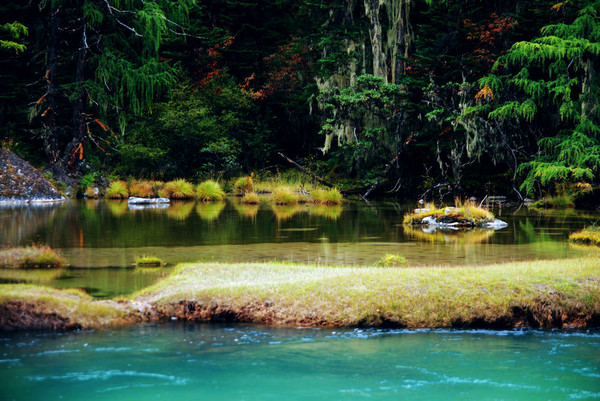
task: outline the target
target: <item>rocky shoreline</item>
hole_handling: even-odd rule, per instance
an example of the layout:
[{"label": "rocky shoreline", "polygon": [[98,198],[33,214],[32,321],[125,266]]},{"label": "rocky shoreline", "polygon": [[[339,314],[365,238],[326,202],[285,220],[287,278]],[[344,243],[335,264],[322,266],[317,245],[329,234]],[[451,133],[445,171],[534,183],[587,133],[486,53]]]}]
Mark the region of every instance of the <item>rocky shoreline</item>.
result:
[{"label": "rocky shoreline", "polygon": [[0,205],[12,205],[28,203],[35,204],[62,202],[65,198],[43,175],[27,162],[23,160],[8,150],[0,149]]}]

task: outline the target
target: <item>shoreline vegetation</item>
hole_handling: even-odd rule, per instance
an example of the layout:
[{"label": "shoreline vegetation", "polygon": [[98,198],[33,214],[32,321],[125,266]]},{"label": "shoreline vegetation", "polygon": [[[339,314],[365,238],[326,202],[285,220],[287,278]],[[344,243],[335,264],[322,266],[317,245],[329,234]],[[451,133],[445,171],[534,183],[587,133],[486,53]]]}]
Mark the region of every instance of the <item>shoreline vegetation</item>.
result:
[{"label": "shoreline vegetation", "polygon": [[381,267],[331,266],[274,262],[266,263],[195,263],[178,265],[172,274],[155,284],[127,298],[107,301],[95,301],[81,290],[58,290],[40,286],[17,284],[0,284],[0,330],[65,330],[98,328],[143,322],[172,320],[218,322],[248,322],[271,325],[323,327],[391,327],[424,328],[442,327],[507,329],[520,327],[569,329],[600,326],[600,270],[597,257],[545,261],[515,262],[484,266],[399,268]]}]

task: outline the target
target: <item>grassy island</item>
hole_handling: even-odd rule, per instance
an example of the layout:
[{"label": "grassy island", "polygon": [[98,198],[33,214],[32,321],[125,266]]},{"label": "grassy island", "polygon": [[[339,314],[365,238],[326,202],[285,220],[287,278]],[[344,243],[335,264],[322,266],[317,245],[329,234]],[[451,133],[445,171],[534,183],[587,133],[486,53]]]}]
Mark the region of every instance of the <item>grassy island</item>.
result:
[{"label": "grassy island", "polygon": [[575,259],[523,262],[471,267],[430,267],[408,268],[331,266],[285,263],[243,263],[239,264],[207,263],[181,264],[170,276],[126,299],[119,301],[93,301],[78,291],[60,291],[42,287],[18,285],[0,285],[0,329],[31,328],[59,329],[97,327],[146,320],[168,320],[250,322],[274,325],[329,327],[360,327],[377,326],[418,328],[431,327],[471,327],[504,328],[523,327],[546,328],[600,327],[600,265],[596,256]]},{"label": "grassy island", "polygon": [[414,225],[425,224],[442,224],[463,227],[472,227],[481,226],[493,222],[495,218],[493,214],[486,209],[465,202],[464,204],[453,207],[449,207],[435,208],[432,204],[420,209],[416,209],[413,213],[409,213],[404,216],[404,224]]},{"label": "grassy island", "polygon": [[573,233],[569,236],[569,241],[575,243],[579,243],[587,245],[591,245],[600,246],[600,226],[594,225],[585,228],[577,232]]}]

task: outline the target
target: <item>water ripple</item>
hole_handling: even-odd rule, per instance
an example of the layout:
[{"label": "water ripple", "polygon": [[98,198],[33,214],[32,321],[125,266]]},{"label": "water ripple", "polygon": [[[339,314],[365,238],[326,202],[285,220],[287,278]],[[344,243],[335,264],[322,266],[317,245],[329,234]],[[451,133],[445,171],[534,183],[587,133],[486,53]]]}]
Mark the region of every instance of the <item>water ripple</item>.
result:
[{"label": "water ripple", "polygon": [[30,381],[39,382],[47,380],[62,380],[79,381],[102,380],[108,380],[114,377],[150,378],[168,381],[172,384],[181,385],[187,384],[188,380],[187,378],[182,378],[162,374],[133,371],[109,370],[104,371],[74,372],[67,373],[63,375],[49,376],[26,376],[26,379]]}]

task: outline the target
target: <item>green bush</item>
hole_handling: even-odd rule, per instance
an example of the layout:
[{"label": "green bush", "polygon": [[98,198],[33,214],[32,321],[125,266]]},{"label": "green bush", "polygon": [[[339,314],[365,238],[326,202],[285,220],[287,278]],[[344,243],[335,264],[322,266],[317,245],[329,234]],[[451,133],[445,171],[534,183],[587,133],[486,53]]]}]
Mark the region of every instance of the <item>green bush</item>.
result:
[{"label": "green bush", "polygon": [[222,201],[225,197],[225,193],[221,187],[219,183],[211,180],[207,180],[199,184],[196,189],[196,198],[201,201],[205,202]]}]

